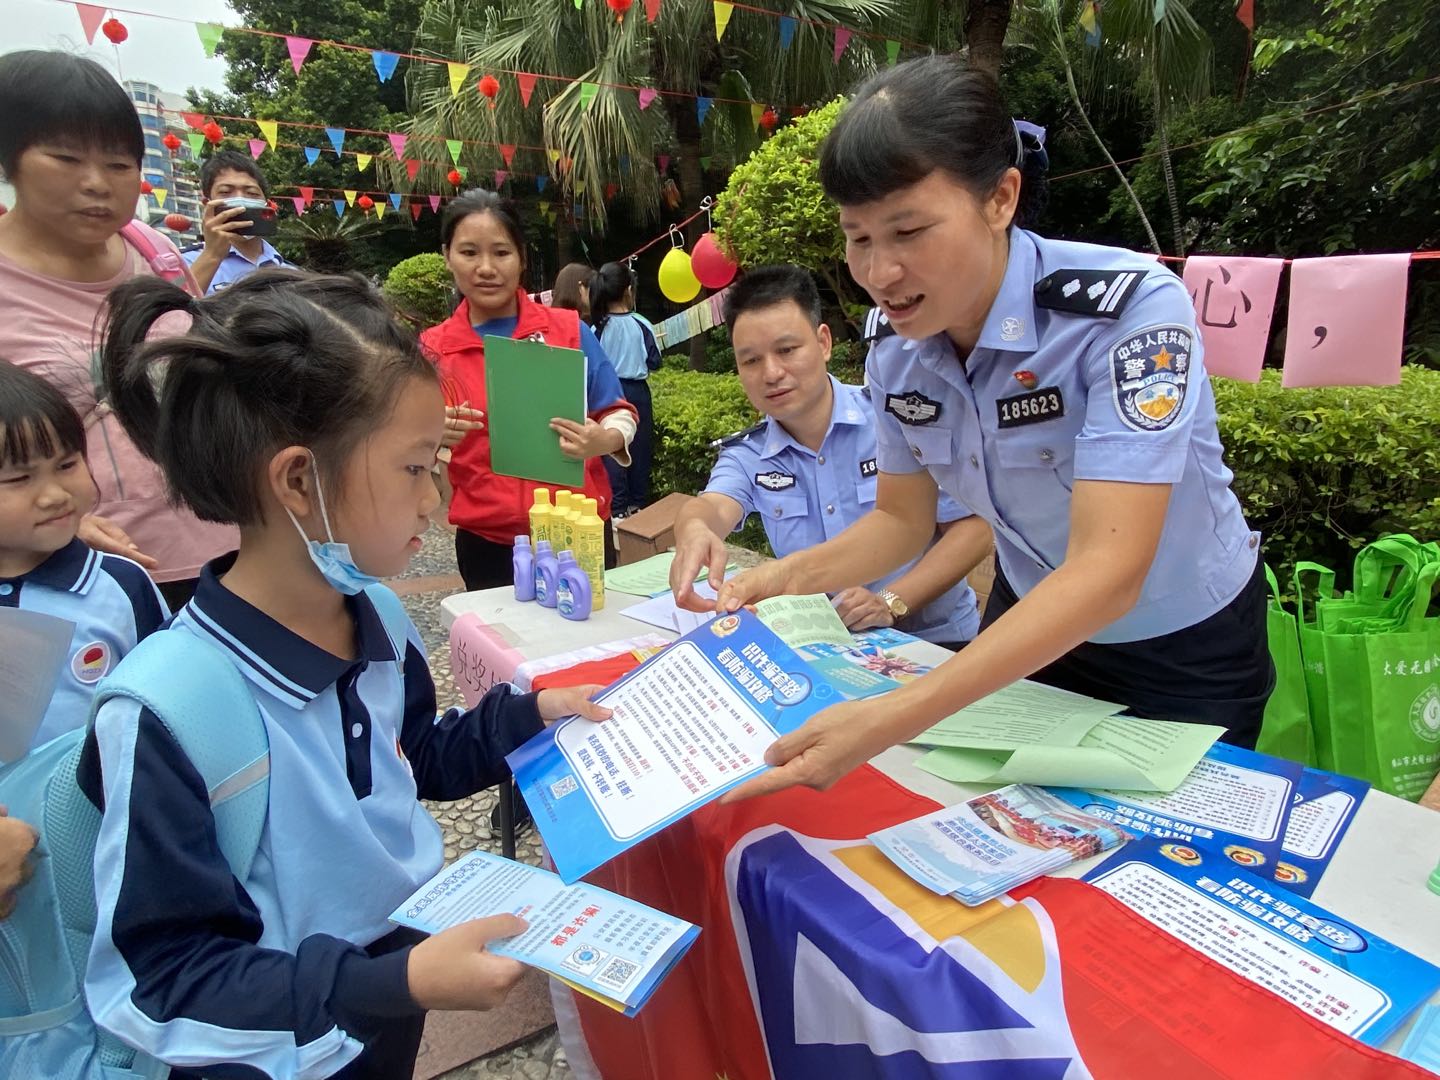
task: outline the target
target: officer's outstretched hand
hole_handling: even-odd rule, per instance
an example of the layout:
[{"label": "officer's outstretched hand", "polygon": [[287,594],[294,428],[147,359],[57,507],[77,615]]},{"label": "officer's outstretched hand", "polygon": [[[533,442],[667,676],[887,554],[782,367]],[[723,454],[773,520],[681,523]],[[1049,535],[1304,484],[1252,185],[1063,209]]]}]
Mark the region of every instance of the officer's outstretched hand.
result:
[{"label": "officer's outstretched hand", "polygon": [[725,581],[718,591],[718,598],[714,606],[721,613],[732,612],[765,599],[794,592],[785,559],[767,561],[748,569]]},{"label": "officer's outstretched hand", "polygon": [[765,752],[765,763],[775,767],[726,794],[720,801],[726,803],[778,792],[798,785],[824,791],[850,772],[892,745],[885,732],[873,723],[877,702],[852,701],[837,704],[824,709],[799,728],[775,741]]},{"label": "officer's outstretched hand", "polygon": [[837,613],[849,630],[893,627],[895,620],[888,604],[877,594],[861,586],[847,588],[835,597],[835,606]]},{"label": "officer's outstretched hand", "polygon": [[17,892],[29,879],[33,871],[30,856],[38,841],[38,835],[32,827],[24,822],[10,817],[4,807],[0,805],[0,918],[6,918],[12,913],[17,902]]},{"label": "officer's outstretched hand", "polygon": [[697,612],[709,612],[715,610],[715,601],[697,594],[694,588],[695,579],[703,571],[708,571],[708,582],[717,593],[723,583],[728,559],[724,541],[704,523],[695,520],[677,537],[676,549],[669,573],[669,582],[676,606],[682,609]]},{"label": "officer's outstretched hand", "polygon": [[430,937],[413,948],[408,957],[407,978],[410,994],[416,1004],[427,1010],[488,1010],[499,1005],[524,973],[525,967],[517,961],[488,952],[485,947],[491,941],[523,933],[529,926],[524,920],[511,914],[502,914],[466,922]]}]

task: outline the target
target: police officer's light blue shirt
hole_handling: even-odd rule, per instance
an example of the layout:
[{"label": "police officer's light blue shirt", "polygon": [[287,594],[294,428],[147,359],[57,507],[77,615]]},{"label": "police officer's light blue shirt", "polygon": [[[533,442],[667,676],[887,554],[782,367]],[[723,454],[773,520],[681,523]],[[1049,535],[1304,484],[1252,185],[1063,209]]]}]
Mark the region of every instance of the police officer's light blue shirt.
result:
[{"label": "police officer's light blue shirt", "polygon": [[258,852],[245,881],[237,881],[220,851],[203,781],[158,718],[130,699],[114,699],[101,708],[80,766],[80,788],[105,809],[96,848],[97,927],[86,977],[87,1000],[98,1022],[127,1042],[174,1065],[232,1064],[224,1075],[282,1078],[330,1076],[355,1058],[388,1019],[418,1015],[407,984],[408,948],[370,956],[365,949],[394,931],[387,914],[443,865],[442,832],[417,797],[454,800],[509,775],[503,756],[542,729],[535,698],[504,685],[489,692],[474,709],[436,714],[434,689],[421,640],[412,624],[399,651],[364,593],[347,601],[356,624],[356,659],[339,658],[300,637],[225,588],[218,580],[233,556],[204,568],[194,597],[162,633],[190,635],[232,658],[261,714],[269,744],[269,809]]},{"label": "police officer's light blue shirt", "polygon": [[[877,474],[875,416],[866,388],[844,384],[830,376],[833,400],[831,421],[818,453],[798,444],[774,418],[722,449],[704,490],[733,498],[743,509],[742,522],[752,512],[759,514],[773,551],[782,557],[834,538],[875,507]],[[979,617],[975,593],[963,580],[921,610],[909,613],[901,629],[937,643],[970,640],[978,631]],[[969,512],[942,495],[936,517],[942,523],[970,516]],[[878,592],[910,570],[914,562],[866,587]]]},{"label": "police officer's light blue shirt", "polygon": [[0,606],[49,615],[74,624],[70,643],[50,704],[30,744],[32,749],[86,723],[96,685],[142,639],[161,626],[170,614],[158,589],[139,565],[124,557],[96,552],[77,539],[51,555],[29,573],[16,578],[0,578]]},{"label": "police officer's light blue shirt", "polygon": [[[876,411],[878,469],[899,474],[928,469],[942,490],[992,524],[1004,575],[1022,597],[1062,563],[1069,539],[1072,487],[1077,479],[1173,485],[1157,554],[1134,609],[1092,638],[1101,644],[1151,639],[1198,623],[1229,603],[1250,578],[1257,558],[1258,535],[1247,528],[1218,439],[1214,398],[1205,371],[1193,306],[1180,278],[1140,255],[1119,249],[1047,239],[1013,228],[1007,272],[973,351],[963,365],[946,334],[915,342],[891,335],[877,340],[866,364]],[[1052,283],[1068,299],[1082,288],[1099,308],[1128,296],[1118,319],[1037,306],[1035,285],[1060,270],[1106,271],[1108,275],[1062,275]]]},{"label": "police officer's light blue shirt", "polygon": [[[232,246],[217,268],[206,293],[210,295],[230,285],[251,273],[268,266],[287,267],[291,266],[268,241],[261,239],[261,253],[257,260],[252,261],[242,254],[237,246]],[[182,254],[188,265],[193,265],[203,252],[203,247],[185,250]]]}]

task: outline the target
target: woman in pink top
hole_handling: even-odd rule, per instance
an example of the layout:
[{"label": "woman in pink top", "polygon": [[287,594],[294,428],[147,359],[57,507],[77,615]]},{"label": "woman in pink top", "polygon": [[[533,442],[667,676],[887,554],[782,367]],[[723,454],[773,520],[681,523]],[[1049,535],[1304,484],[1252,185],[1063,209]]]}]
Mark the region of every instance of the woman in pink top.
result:
[{"label": "woman in pink top", "polygon": [[134,558],[149,569],[173,610],[188,600],[202,564],[239,545],[234,528],[210,524],[169,505],[159,468],[141,456],[98,397],[96,324],[111,288],[140,274],[189,278],[178,252],[167,239],[135,220],[145,136],[133,105],[115,79],[94,61],[57,52],[25,51],[0,57],[0,170],[15,190],[15,205],[0,218],[0,359],[37,372],[66,394],[86,421],[89,465],[101,494],[94,512],[82,521],[79,537],[90,546]]}]

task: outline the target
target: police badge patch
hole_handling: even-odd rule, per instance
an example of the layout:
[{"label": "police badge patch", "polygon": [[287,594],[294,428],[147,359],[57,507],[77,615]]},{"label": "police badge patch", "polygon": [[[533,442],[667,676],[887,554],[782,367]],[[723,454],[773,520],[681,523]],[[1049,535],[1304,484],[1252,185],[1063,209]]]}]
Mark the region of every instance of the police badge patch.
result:
[{"label": "police badge patch", "polygon": [[1170,426],[1180,415],[1186,394],[1193,339],[1193,330],[1177,325],[1162,325],[1139,331],[1112,347],[1109,358],[1113,392],[1117,413],[1127,426],[1138,431],[1160,431]]},{"label": "police badge patch", "polygon": [[921,425],[933,423],[939,417],[941,410],[941,403],[914,390],[898,395],[890,394],[886,395],[884,409],[902,422],[911,425]]},{"label": "police badge patch", "polygon": [[754,481],[758,486],[770,491],[780,491],[795,487],[796,477],[791,474],[773,470],[769,472],[755,474]]}]

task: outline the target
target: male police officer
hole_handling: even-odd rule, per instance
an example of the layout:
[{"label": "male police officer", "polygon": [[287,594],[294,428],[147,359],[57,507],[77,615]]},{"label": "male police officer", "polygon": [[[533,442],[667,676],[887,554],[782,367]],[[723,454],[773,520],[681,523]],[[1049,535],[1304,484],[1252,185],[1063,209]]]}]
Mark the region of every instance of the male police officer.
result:
[{"label": "male police officer", "polygon": [[[711,585],[719,586],[726,560],[723,538],[753,512],[759,513],[772,548],[780,557],[832,538],[875,507],[876,449],[873,408],[865,388],[842,384],[826,371],[832,344],[813,278],[799,267],[781,265],[750,270],[727,296],[726,315],[740,380],[752,405],[766,418],[756,426],[725,439],[705,491],[682,511],[676,523],[676,554],[669,579],[679,606],[700,610],[709,606],[692,588],[700,569],[709,566]],[[955,550],[977,542],[947,528],[970,513],[942,496],[937,512],[938,534],[928,549],[896,573],[867,586],[848,589],[836,596],[837,611],[851,630],[891,626],[955,649],[975,635],[979,622],[975,595],[954,568],[972,566],[986,553]]]},{"label": "male police officer", "polygon": [[254,160],[243,154],[229,150],[218,152],[205,161],[200,171],[200,187],[205,202],[201,225],[205,243],[186,248],[182,253],[202,290],[209,295],[265,266],[284,267],[292,266],[264,238],[246,235],[252,226],[243,217],[245,209],[225,207],[225,200],[237,198],[268,200],[268,184]]}]

